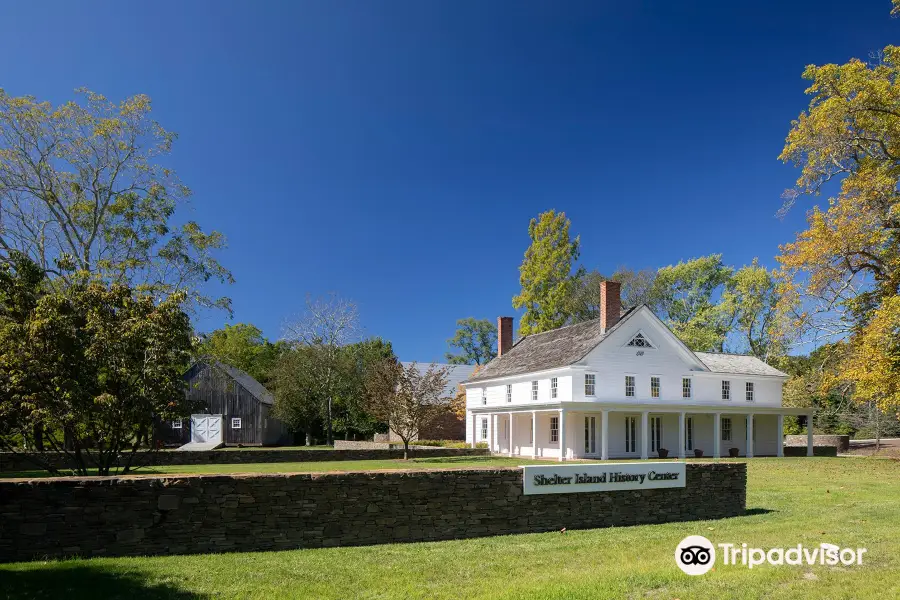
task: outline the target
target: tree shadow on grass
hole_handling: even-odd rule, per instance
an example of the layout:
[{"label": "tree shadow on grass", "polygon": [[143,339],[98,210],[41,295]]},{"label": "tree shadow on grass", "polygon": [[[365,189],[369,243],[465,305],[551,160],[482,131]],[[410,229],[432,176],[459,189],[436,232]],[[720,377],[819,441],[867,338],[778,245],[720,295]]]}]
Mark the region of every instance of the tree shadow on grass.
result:
[{"label": "tree shadow on grass", "polygon": [[744,511],[744,516],[748,516],[761,515],[768,514],[776,512],[776,511],[769,509],[757,507],[753,508],[749,508]]},{"label": "tree shadow on grass", "polygon": [[155,600],[200,600],[207,596],[180,589],[169,583],[152,583],[138,572],[125,572],[86,563],[75,564],[51,563],[38,566],[22,565],[17,568],[0,567],[0,599],[57,599],[64,598],[68,600],[88,599]]}]

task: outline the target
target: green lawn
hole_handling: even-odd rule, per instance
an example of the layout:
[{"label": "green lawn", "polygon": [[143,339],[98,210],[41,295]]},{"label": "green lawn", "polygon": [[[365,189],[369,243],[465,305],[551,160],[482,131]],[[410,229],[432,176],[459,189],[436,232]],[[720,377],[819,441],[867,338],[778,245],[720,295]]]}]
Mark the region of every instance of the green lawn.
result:
[{"label": "green lawn", "polygon": [[[260,553],[62,561],[0,566],[0,598],[342,598],[799,598],[900,598],[900,461],[864,458],[750,459],[749,463],[748,515],[725,520],[523,535],[444,542]],[[676,568],[673,557],[676,544],[689,534],[703,534],[715,543],[732,542],[765,548],[796,545],[815,546],[824,541],[847,547],[866,547],[865,564],[860,567],[721,567],[703,576],[690,578]]]},{"label": "green lawn", "polygon": [[[415,458],[405,461],[401,459],[344,461],[325,461],[265,463],[182,465],[143,467],[134,472],[135,475],[173,474],[260,473],[332,472],[341,471],[425,469],[436,469],[498,466],[502,467],[517,466],[525,464],[547,464],[547,460],[473,456],[475,457],[449,457]],[[0,478],[49,477],[49,473],[45,471],[23,471],[0,474]]]}]

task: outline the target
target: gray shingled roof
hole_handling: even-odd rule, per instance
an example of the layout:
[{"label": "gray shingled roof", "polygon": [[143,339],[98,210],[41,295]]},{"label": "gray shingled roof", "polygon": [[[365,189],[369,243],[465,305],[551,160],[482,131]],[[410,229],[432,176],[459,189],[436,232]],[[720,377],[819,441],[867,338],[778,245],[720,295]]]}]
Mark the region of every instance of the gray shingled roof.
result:
[{"label": "gray shingled roof", "polygon": [[[605,333],[601,329],[600,318],[525,337],[521,339],[501,357],[492,360],[474,377],[467,379],[469,383],[568,366],[581,360],[606,337],[624,323],[639,307],[634,307],[626,312],[616,324]],[[695,352],[698,359],[712,372],[736,374],[782,376],[787,376],[754,356]]]},{"label": "gray shingled roof", "polygon": [[767,364],[755,356],[733,354],[717,353],[695,352],[695,354],[712,372],[723,373],[756,375],[775,376],[787,376],[786,374]]},{"label": "gray shingled roof", "polygon": [[582,359],[608,335],[622,324],[636,309],[632,308],[605,334],[602,329],[600,319],[595,319],[522,338],[505,354],[492,360],[474,377],[468,380],[469,383],[484,380],[561,367],[570,365]]},{"label": "gray shingled roof", "polygon": [[255,397],[263,403],[269,405],[274,404],[274,395],[270,392],[260,383],[254,378],[245,372],[237,368],[215,360],[203,361],[215,366],[219,369],[223,371],[239,383]]},{"label": "gray shingled roof", "polygon": [[[436,367],[449,367],[448,378],[448,382],[444,390],[445,397],[455,397],[458,390],[458,385],[467,379],[472,374],[476,367],[475,365],[457,365],[436,363]],[[416,366],[420,373],[425,373],[430,367],[432,363],[425,363],[417,362]],[[400,364],[407,367],[412,364],[412,361],[404,361]]]}]

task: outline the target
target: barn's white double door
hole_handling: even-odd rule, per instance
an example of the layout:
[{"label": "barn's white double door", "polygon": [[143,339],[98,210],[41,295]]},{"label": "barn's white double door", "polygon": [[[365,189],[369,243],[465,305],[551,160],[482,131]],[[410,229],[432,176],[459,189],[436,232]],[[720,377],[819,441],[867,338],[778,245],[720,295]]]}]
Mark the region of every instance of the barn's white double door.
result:
[{"label": "barn's white double door", "polygon": [[191,416],[191,442],[196,443],[222,443],[222,415],[197,414]]}]

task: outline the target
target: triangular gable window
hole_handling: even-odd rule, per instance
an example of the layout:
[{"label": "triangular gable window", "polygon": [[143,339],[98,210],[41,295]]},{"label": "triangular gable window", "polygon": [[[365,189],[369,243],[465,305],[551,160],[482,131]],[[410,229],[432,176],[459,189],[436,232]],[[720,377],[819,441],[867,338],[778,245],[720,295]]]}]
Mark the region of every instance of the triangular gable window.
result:
[{"label": "triangular gable window", "polygon": [[646,348],[656,348],[643,334],[639,332],[628,342],[627,346],[631,347]]}]

